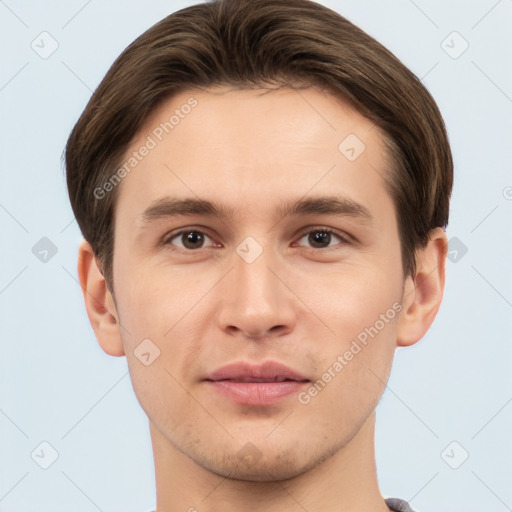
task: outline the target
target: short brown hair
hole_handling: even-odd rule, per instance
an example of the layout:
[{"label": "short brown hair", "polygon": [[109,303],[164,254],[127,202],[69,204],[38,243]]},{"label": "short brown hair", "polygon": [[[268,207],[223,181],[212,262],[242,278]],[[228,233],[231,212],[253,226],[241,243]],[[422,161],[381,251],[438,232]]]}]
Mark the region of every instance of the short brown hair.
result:
[{"label": "short brown hair", "polygon": [[216,0],[186,8],[172,14],[153,26],[128,46],[116,60],[96,90],[69,137],[65,153],[68,189],[72,207],[83,236],[91,245],[99,261],[108,286],[113,291],[114,212],[119,186],[101,199],[92,192],[104,184],[118,167],[129,145],[148,117],[163,101],[183,90],[226,85],[243,88],[288,87],[297,83],[324,88],[346,101],[383,130],[394,168],[384,179],[395,204],[399,228],[404,275],[415,274],[415,251],[427,243],[431,228],[447,226],[453,175],[452,158],[444,123],[434,100],[418,78],[381,44],[336,12],[308,0]]}]

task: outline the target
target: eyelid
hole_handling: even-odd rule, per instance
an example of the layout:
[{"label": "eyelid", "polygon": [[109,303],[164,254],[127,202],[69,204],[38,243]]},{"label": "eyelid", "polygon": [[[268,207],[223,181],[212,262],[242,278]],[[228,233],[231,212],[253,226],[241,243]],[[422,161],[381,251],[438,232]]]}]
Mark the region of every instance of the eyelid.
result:
[{"label": "eyelid", "polygon": [[176,238],[185,233],[193,232],[197,232],[203,234],[213,242],[212,245],[193,250],[184,248],[178,246],[174,247],[178,250],[183,250],[189,252],[197,252],[201,250],[220,245],[219,243],[215,241],[213,237],[207,228],[198,226],[188,226],[190,227],[178,228],[178,229],[165,234],[161,241],[161,245],[166,246],[170,246],[172,245],[171,241]]},{"label": "eyelid", "polygon": [[303,228],[297,236],[295,244],[302,238],[306,235],[312,232],[318,231],[330,233],[336,236],[341,240],[340,244],[323,248],[319,248],[309,247],[312,249],[317,250],[325,250],[332,249],[341,244],[353,244],[357,241],[353,237],[345,232],[330,227],[324,226],[308,226],[307,228]]},{"label": "eyelid", "polygon": [[[189,252],[197,252],[203,249],[208,249],[214,247],[218,247],[222,245],[218,242],[216,242],[209,229],[202,226],[187,226],[168,233],[162,238],[161,244],[164,246],[171,246],[171,240],[187,232],[198,232],[206,236],[213,242],[212,245],[193,250],[175,246],[173,249]],[[340,238],[341,240],[340,244],[323,248],[317,248],[309,247],[315,251],[322,250],[326,250],[331,249],[341,244],[352,244],[357,242],[352,236],[347,233],[327,226],[314,225],[302,228],[295,237],[294,245],[304,236],[312,232],[321,231],[330,233]]]}]

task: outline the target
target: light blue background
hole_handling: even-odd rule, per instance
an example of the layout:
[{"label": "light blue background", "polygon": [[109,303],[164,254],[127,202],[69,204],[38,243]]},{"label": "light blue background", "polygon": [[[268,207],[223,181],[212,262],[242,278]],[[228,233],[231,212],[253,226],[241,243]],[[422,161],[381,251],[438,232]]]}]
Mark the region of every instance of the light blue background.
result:
[{"label": "light blue background", "polygon": [[[0,275],[0,511],[143,512],[155,504],[154,472],[147,420],[132,391],[125,358],[111,358],[101,351],[89,325],[76,275],[77,246],[82,239],[68,203],[61,154],[70,131],[94,90],[115,58],[137,36],[168,13],[196,2],[95,0],[0,2],[0,173],[0,221],[2,240]],[[398,350],[392,374],[378,410],[377,459],[383,495],[407,498],[418,512],[512,510],[512,345],[511,341],[512,285],[510,252],[512,248],[512,63],[512,1],[334,0],[322,2],[341,13],[382,42],[421,78],[439,104],[447,125],[455,160],[455,184],[448,235],[459,239],[469,251],[455,263],[449,262],[445,299],[436,322],[424,340],[412,348]],[[48,31],[60,46],[48,59],[42,59],[30,46],[42,31]],[[58,459],[45,471],[30,456],[43,440],[58,452]],[[456,30],[470,45],[456,60],[450,57],[440,43]],[[47,237],[59,248],[57,254],[44,264],[31,251],[40,238]],[[467,451],[470,457],[457,469],[451,469],[440,454],[453,441],[460,443],[448,451],[452,465]],[[463,41],[451,38],[454,53]]]}]

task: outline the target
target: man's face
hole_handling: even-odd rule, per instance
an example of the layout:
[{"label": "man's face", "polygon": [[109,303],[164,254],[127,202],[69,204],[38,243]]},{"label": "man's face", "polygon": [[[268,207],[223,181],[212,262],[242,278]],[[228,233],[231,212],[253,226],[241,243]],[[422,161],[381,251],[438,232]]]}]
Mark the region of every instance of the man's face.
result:
[{"label": "man's face", "polygon": [[[397,222],[393,204],[382,177],[391,170],[380,132],[371,122],[329,94],[317,90],[243,91],[220,89],[207,92],[187,91],[172,98],[155,111],[125,156],[138,152],[138,162],[122,182],[115,216],[114,291],[123,342],[136,395],[154,427],[169,445],[205,468],[221,475],[250,480],[293,477],[307,470],[345,446],[371,418],[390,370],[396,340],[398,311],[404,284]],[[165,200],[184,202],[147,210]],[[210,202],[224,214],[219,216],[203,202]],[[162,129],[174,113],[172,128]],[[279,363],[290,370],[280,368],[266,363]]]}]

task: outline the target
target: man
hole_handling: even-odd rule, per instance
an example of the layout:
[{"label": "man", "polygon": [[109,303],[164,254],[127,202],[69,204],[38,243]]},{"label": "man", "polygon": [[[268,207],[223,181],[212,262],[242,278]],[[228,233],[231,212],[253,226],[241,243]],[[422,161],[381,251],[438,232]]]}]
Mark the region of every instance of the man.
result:
[{"label": "man", "polygon": [[85,240],[80,247],[78,270],[90,323],[103,350],[113,356],[126,355],[135,392],[149,420],[156,470],[157,512],[191,511],[409,511],[407,502],[382,497],[377,482],[373,439],[376,407],[388,379],[395,347],[412,345],[424,336],[435,317],[443,295],[452,161],[444,125],[434,101],[418,79],[376,41],[333,11],[307,0],[221,0],[180,10],[152,27],[121,54],[95,92],[67,142],[66,163],[70,199]]}]

